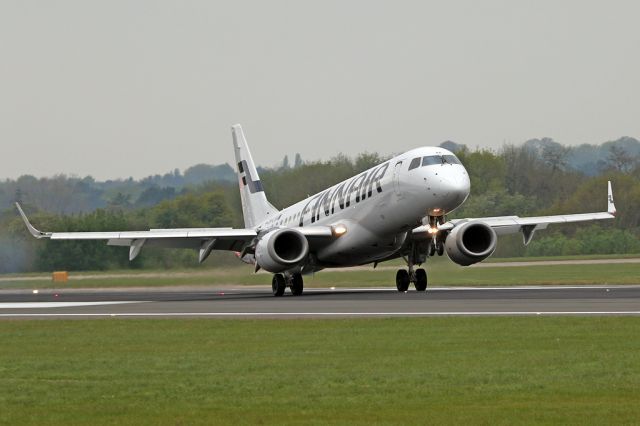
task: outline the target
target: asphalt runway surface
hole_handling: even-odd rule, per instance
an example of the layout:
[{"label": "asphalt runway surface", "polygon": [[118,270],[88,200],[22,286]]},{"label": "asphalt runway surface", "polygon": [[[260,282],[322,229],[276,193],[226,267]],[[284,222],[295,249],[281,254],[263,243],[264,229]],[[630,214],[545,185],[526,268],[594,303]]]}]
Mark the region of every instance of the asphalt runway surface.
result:
[{"label": "asphalt runway surface", "polygon": [[0,290],[0,319],[27,318],[57,319],[121,317],[128,318],[152,317],[271,318],[338,317],[401,317],[463,315],[467,316],[504,315],[640,315],[640,285],[612,286],[597,286],[481,287],[476,288],[466,287],[431,288],[422,293],[411,291],[400,293],[392,288],[363,288],[305,289],[304,295],[295,297],[286,292],[284,297],[273,298],[270,287],[105,289],[87,290],[41,290],[37,293],[26,290]]}]

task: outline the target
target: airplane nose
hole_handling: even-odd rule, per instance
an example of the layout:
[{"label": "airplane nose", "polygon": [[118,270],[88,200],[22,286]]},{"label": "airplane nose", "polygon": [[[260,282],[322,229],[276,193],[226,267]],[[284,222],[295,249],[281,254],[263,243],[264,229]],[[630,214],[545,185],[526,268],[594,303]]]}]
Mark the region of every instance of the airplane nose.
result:
[{"label": "airplane nose", "polygon": [[467,173],[455,173],[440,177],[437,194],[435,194],[440,208],[446,211],[450,211],[458,207],[465,201],[469,194],[470,188],[470,182]]}]

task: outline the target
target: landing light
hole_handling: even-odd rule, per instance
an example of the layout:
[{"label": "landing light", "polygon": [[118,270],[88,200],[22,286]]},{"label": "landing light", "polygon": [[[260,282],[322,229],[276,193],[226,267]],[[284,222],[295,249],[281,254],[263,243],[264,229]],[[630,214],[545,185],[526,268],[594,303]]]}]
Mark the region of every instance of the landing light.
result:
[{"label": "landing light", "polygon": [[336,236],[340,236],[344,235],[347,231],[347,230],[346,226],[342,224],[339,224],[332,227],[333,234]]},{"label": "landing light", "polygon": [[437,234],[438,232],[438,228],[434,227],[430,227],[428,230],[428,233],[431,234]]}]

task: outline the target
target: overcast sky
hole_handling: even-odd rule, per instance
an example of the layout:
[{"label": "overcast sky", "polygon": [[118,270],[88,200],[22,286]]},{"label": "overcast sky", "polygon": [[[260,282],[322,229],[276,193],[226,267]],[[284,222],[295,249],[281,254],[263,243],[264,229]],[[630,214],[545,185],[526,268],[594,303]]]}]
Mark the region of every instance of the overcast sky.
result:
[{"label": "overcast sky", "polygon": [[505,142],[520,143],[529,138],[548,136],[566,144],[599,143],[626,135],[640,138],[640,2],[636,1],[332,1],[99,1],[61,1],[0,0],[0,178],[31,174],[41,177],[61,173],[93,176],[100,179],[156,174],[201,163],[233,162],[230,125],[241,122],[257,163],[270,166],[299,151],[304,159],[326,159],[340,152],[352,155],[363,151],[398,152],[422,145],[436,145],[448,139],[474,147],[499,147]]}]

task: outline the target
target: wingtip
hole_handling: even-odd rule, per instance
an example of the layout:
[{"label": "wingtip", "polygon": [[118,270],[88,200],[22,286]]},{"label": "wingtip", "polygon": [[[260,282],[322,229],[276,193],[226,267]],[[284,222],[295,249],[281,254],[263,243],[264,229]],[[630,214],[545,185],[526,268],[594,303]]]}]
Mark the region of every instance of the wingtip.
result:
[{"label": "wingtip", "polygon": [[48,237],[51,235],[40,231],[33,226],[28,219],[26,215],[18,202],[15,202],[15,205],[25,225],[32,236],[39,239],[42,238]]},{"label": "wingtip", "polygon": [[617,212],[616,209],[613,196],[612,187],[611,181],[608,181],[608,205],[607,212],[612,215],[615,216]]}]

